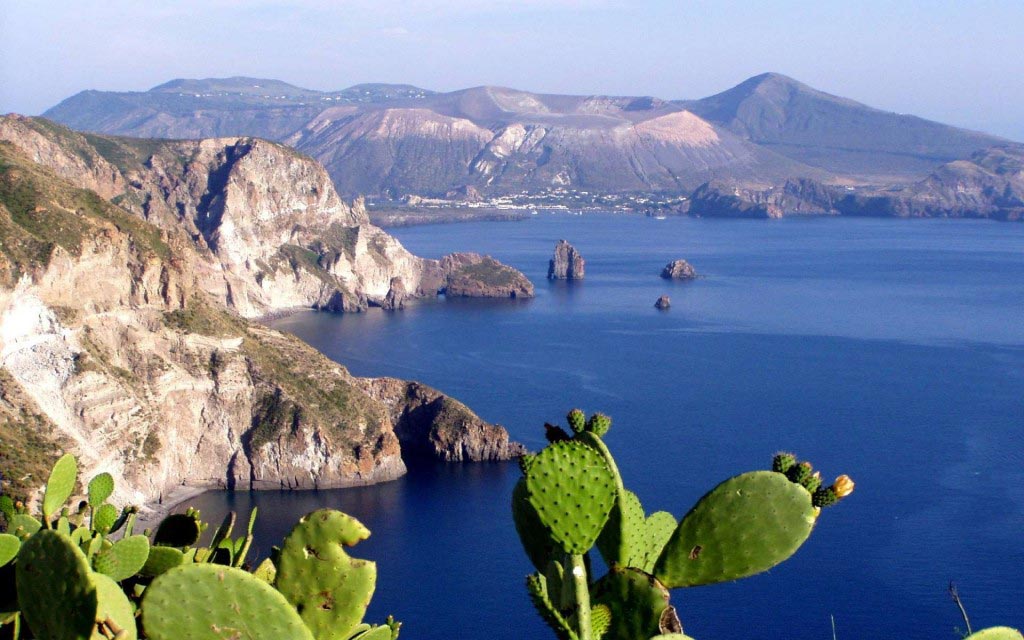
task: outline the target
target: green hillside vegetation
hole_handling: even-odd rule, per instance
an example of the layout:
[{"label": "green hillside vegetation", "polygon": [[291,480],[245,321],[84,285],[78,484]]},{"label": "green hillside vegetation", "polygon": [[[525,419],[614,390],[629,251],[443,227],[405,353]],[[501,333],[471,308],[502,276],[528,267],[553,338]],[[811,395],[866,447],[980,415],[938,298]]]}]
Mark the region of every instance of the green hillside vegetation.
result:
[{"label": "green hillside vegetation", "polygon": [[54,249],[58,246],[75,256],[80,256],[83,238],[96,236],[104,229],[112,228],[132,236],[136,250],[165,260],[170,257],[170,249],[162,233],[156,228],[140,220],[130,213],[102,199],[92,191],[76,188],[33,162],[9,143],[0,142],[0,253],[7,261],[7,270],[0,270],[0,284],[11,285],[20,275],[48,265]]}]

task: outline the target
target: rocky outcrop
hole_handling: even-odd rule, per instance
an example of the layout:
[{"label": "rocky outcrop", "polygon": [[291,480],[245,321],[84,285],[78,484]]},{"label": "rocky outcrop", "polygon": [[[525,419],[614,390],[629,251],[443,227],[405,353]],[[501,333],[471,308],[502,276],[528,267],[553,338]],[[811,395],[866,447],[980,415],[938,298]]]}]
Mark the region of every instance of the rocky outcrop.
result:
[{"label": "rocky outcrop", "polygon": [[404,451],[410,451],[415,455],[451,462],[467,460],[507,460],[523,456],[527,451],[521,444],[510,441],[507,433],[502,427],[485,422],[463,404],[426,385],[391,378],[363,379],[360,384],[370,396],[384,404],[387,408]]},{"label": "rocky outcrop", "polygon": [[447,297],[533,298],[534,286],[522,273],[501,263],[489,256],[483,256],[473,253],[454,253],[440,260],[440,267],[445,276],[446,283],[443,291]]},{"label": "rocky outcrop", "polygon": [[656,301],[654,305],[656,309],[663,310],[668,310],[671,306],[671,302],[669,296],[665,295],[661,295]]},{"label": "rocky outcrop", "polygon": [[[7,483],[4,488],[29,491],[41,483],[46,463],[61,449],[75,451],[86,476],[106,470],[118,478],[118,502],[151,502],[183,485],[206,488],[319,488],[371,483],[394,478],[404,473],[403,449],[387,406],[364,392],[361,380],[297,339],[252,323],[230,311],[204,287],[209,256],[190,238],[160,230],[128,212],[56,176],[7,143],[0,143],[0,430],[4,477],[28,479],[20,488]],[[494,446],[506,446],[507,436],[498,427],[483,431],[464,423],[478,450],[486,450],[485,438],[494,437]],[[462,423],[438,425],[454,443]]]},{"label": "rocky outcrop", "polygon": [[386,310],[395,310],[405,308],[405,302],[408,297],[403,281],[399,276],[392,279],[388,292],[381,306]]},{"label": "rocky outcrop", "polygon": [[693,266],[684,259],[678,259],[667,264],[662,271],[660,276],[664,279],[691,280],[699,277]]},{"label": "rocky outcrop", "polygon": [[581,254],[570,244],[563,239],[556,244],[553,256],[549,262],[548,279],[556,279],[579,280],[583,279],[585,275],[585,261]]},{"label": "rocky outcrop", "polygon": [[326,171],[316,162],[284,146],[253,138],[227,138],[192,141],[156,141],[81,135],[42,119],[7,116],[0,118],[0,139],[10,142],[74,184],[97,191],[168,234],[194,244],[198,259],[194,265],[199,287],[245,317],[255,317],[286,309],[310,307],[339,312],[359,312],[371,305],[383,305],[395,279],[400,279],[408,297],[434,297],[447,283],[439,261],[422,259],[408,252],[395,238],[369,223],[362,199],[346,205],[338,196]]}]

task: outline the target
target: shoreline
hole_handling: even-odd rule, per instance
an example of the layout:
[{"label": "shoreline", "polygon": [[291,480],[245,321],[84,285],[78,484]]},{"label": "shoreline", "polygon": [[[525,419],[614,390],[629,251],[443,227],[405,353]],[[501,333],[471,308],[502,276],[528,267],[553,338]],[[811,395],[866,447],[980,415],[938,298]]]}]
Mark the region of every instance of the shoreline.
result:
[{"label": "shoreline", "polygon": [[148,503],[139,507],[135,528],[140,531],[147,529],[154,529],[162,519],[174,512],[187,502],[200,495],[217,487],[200,487],[179,485],[163,495],[162,501]]}]

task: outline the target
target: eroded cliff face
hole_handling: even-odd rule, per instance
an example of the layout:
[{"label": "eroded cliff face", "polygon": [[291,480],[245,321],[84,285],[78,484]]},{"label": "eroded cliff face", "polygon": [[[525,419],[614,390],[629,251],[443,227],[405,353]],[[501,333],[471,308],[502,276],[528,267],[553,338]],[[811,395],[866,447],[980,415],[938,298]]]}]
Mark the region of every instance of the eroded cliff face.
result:
[{"label": "eroded cliff face", "polygon": [[359,385],[372,397],[386,406],[402,446],[411,455],[455,462],[470,460],[507,460],[524,455],[527,451],[521,444],[510,441],[504,428],[484,421],[462,403],[428,386],[415,382],[390,378],[360,379]]},{"label": "eroded cliff face", "polygon": [[153,141],[79,134],[41,119],[7,116],[0,119],[0,139],[8,141],[77,186],[93,190],[173,236],[180,236],[193,244],[197,258],[192,265],[198,287],[247,318],[292,308],[309,307],[348,312],[389,304],[385,299],[397,280],[406,297],[434,296],[445,287],[448,275],[439,261],[422,259],[408,252],[395,238],[369,223],[361,199],[350,205],[340,200],[326,171],[318,163],[284,146],[253,138],[223,138],[192,141]]},{"label": "eroded cliff face", "polygon": [[[405,472],[401,446],[388,406],[364,391],[363,382],[297,339],[254,324],[229,311],[206,285],[212,268],[204,249],[185,234],[162,230],[59,177],[7,143],[0,143],[0,398],[0,431],[5,440],[0,450],[8,477],[29,478],[20,489],[31,490],[45,480],[40,471],[59,449],[70,449],[79,456],[85,477],[106,470],[119,479],[117,500],[136,503],[154,501],[180,487],[273,488],[335,487],[389,480]],[[9,447],[11,438],[22,438],[20,452]]]}]

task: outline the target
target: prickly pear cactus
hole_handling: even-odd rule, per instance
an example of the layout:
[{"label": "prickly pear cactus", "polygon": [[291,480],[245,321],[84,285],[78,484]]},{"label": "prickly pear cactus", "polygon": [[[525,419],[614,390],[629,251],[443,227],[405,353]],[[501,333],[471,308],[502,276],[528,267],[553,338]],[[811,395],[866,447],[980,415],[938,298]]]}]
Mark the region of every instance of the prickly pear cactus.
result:
[{"label": "prickly pear cactus", "polygon": [[20,539],[16,536],[6,533],[0,534],[0,567],[5,566],[15,558],[19,551],[21,544]]},{"label": "prickly pear cactus", "polygon": [[549,532],[552,539],[564,552],[571,554],[583,554],[591,548],[604,527],[616,498],[615,477],[601,454],[591,447],[576,441],[562,441],[550,444],[534,458],[526,473],[527,500],[534,507],[540,521]]},{"label": "prickly pear cactus", "polygon": [[669,608],[669,591],[652,576],[638,569],[613,567],[593,588],[593,602],[607,606],[611,613],[611,622],[606,638],[610,640],[629,640],[635,638],[648,638],[662,632],[661,626],[663,617]]},{"label": "prickly pear cactus", "polygon": [[142,623],[145,635],[153,640],[178,640],[185,638],[192,640],[312,640],[313,636],[285,597],[268,584],[239,569],[213,564],[190,564],[167,571],[146,588],[142,606]]},{"label": "prickly pear cactus", "polygon": [[789,480],[785,475],[771,471],[756,471],[740,475],[725,481],[703,497],[680,522],[656,563],[654,574],[668,588],[684,587],[730,581],[760,573],[789,558],[809,536],[817,517],[810,495],[804,487]]},{"label": "prickly pear cactus", "polygon": [[608,521],[596,542],[598,548],[607,565],[634,566],[630,560],[636,556],[641,545],[640,541],[644,527],[644,510],[638,497],[632,491],[624,490],[618,494],[615,504],[609,515]]},{"label": "prickly pear cactus", "polygon": [[181,548],[193,545],[197,542],[201,533],[201,523],[195,515],[187,514],[173,514],[164,518],[158,527],[153,540],[154,546],[165,546]]},{"label": "prickly pear cactus", "polygon": [[1020,640],[1024,639],[1024,635],[1019,631],[1013,628],[1007,627],[992,627],[980,630],[966,637],[965,640]]},{"label": "prickly pear cactus", "polygon": [[110,548],[98,551],[92,560],[94,570],[109,577],[118,582],[128,579],[141,571],[146,564],[149,555],[150,547],[148,537],[141,535],[134,535],[114,542]]},{"label": "prickly pear cactus", "polygon": [[67,501],[74,492],[78,469],[75,457],[71,454],[65,454],[55,463],[48,480],[45,490],[42,506],[42,512],[46,521],[50,521],[52,517]]},{"label": "prickly pear cactus", "polygon": [[[92,635],[92,640],[106,640],[112,636],[116,636],[117,640],[136,640],[138,636],[137,631],[133,606],[119,586],[115,581],[107,576],[93,573],[92,579],[97,589],[97,596],[98,604],[96,616],[97,626]],[[110,632],[109,636],[105,635],[104,631]]]},{"label": "prickly pear cactus", "polygon": [[361,622],[374,592],[376,579],[376,564],[370,561],[351,558],[345,552],[343,547],[352,546],[369,537],[370,533],[358,520],[338,511],[324,509],[303,516],[285,539],[277,565],[275,586],[294,607],[317,640],[327,640],[340,637]]},{"label": "prickly pear cactus", "polygon": [[108,503],[101,505],[94,510],[92,520],[92,529],[105,535],[111,532],[118,518],[118,510],[112,505]]},{"label": "prickly pear cactus", "polygon": [[40,530],[22,544],[15,567],[16,584],[19,608],[35,637],[60,639],[88,639],[92,636],[97,610],[97,592],[85,554],[66,536],[52,530]]},{"label": "prickly pear cactus", "polygon": [[661,553],[677,526],[677,522],[672,514],[664,511],[658,511],[645,519],[638,546],[627,565],[648,572],[653,572],[656,563]]},{"label": "prickly pear cactus", "polygon": [[140,572],[143,576],[153,577],[158,576],[184,563],[184,555],[182,551],[174,547],[160,546],[154,546],[149,549],[147,558]]},{"label": "prickly pear cactus", "polygon": [[528,557],[538,571],[544,571],[550,561],[560,552],[552,542],[547,529],[539,517],[535,508],[529,501],[527,491],[525,478],[521,478],[513,489],[512,504],[513,521],[521,542]]},{"label": "prickly pear cactus", "polygon": [[38,531],[42,528],[42,524],[32,516],[27,514],[17,514],[11,520],[8,527],[8,531],[23,540],[27,538]]},{"label": "prickly pear cactus", "polygon": [[112,495],[114,488],[114,481],[111,474],[104,472],[94,477],[89,483],[87,491],[88,495],[88,503],[93,509],[97,508],[101,505]]}]

